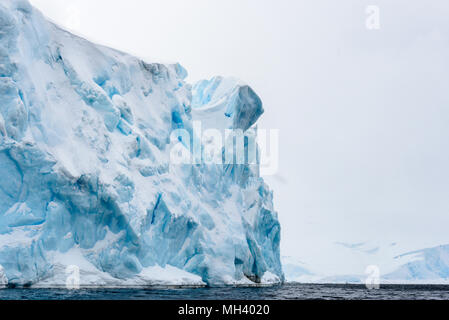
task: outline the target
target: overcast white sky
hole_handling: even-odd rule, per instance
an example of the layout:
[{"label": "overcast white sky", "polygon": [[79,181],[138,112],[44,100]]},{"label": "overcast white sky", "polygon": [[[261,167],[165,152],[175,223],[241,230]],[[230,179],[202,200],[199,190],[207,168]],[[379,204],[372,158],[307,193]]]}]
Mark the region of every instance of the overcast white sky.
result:
[{"label": "overcast white sky", "polygon": [[[314,266],[326,264],[335,242],[360,242],[401,243],[405,251],[449,243],[449,80],[449,1],[375,0],[306,1],[294,0],[30,0],[46,15],[58,23],[91,40],[126,51],[151,61],[180,62],[190,73],[189,82],[216,75],[235,76],[249,83],[263,99],[266,111],[260,127],[281,129],[280,169],[278,176],[266,178],[275,193],[276,203],[283,229],[282,254],[298,257]],[[367,4],[380,7],[380,30],[368,30],[365,25]]]}]

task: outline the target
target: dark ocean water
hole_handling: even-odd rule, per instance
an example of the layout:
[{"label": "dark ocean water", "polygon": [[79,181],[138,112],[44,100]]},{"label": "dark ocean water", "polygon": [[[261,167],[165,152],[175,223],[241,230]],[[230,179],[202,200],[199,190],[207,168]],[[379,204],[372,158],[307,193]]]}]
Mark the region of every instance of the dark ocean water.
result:
[{"label": "dark ocean water", "polygon": [[445,285],[383,285],[379,290],[368,290],[364,285],[328,285],[306,284],[286,284],[281,286],[258,288],[234,288],[230,287],[220,288],[174,289],[86,289],[76,290],[54,289],[8,289],[0,290],[0,300],[293,300],[326,299],[324,300],[361,300],[373,299],[380,300],[411,300],[422,299],[449,300],[449,286]]}]

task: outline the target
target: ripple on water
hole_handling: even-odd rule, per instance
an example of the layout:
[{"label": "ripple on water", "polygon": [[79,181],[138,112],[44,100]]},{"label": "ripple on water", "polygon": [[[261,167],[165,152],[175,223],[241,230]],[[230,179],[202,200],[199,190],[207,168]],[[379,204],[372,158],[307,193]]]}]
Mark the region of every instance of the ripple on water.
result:
[{"label": "ripple on water", "polygon": [[7,300],[134,300],[293,300],[323,299],[328,300],[358,300],[362,299],[366,300],[375,299],[385,300],[390,299],[405,299],[409,300],[420,299],[449,299],[449,286],[443,285],[384,285],[378,290],[368,290],[364,285],[329,285],[307,284],[286,284],[282,286],[255,288],[219,288],[175,289],[171,288],[143,289],[86,289],[76,290],[54,289],[23,289],[17,288],[0,290],[0,300]]}]

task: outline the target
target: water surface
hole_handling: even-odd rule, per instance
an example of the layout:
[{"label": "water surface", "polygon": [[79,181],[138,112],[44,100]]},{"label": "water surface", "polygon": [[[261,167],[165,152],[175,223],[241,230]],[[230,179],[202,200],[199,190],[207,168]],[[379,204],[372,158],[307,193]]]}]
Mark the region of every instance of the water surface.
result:
[{"label": "water surface", "polygon": [[254,288],[235,288],[231,287],[219,288],[176,289],[170,288],[136,289],[83,289],[77,290],[55,289],[8,289],[0,290],[0,300],[301,300],[318,299],[333,300],[337,299],[352,300],[370,300],[374,299],[389,300],[411,300],[422,299],[449,300],[449,285],[383,285],[379,290],[368,290],[364,285],[302,284],[286,284],[281,286]]}]

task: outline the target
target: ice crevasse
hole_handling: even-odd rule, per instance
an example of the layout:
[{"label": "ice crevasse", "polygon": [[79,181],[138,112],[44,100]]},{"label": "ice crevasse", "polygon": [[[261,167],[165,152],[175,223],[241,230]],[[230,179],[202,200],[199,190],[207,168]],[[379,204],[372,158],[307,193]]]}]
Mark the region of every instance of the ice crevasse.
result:
[{"label": "ice crevasse", "polygon": [[25,0],[0,0],[0,285],[17,286],[65,286],[70,267],[78,267],[80,285],[111,286],[167,284],[203,285],[273,283],[284,281],[279,254],[280,226],[273,204],[272,193],[259,175],[257,164],[221,165],[206,164],[170,165],[170,149],[176,141],[170,140],[173,129],[191,130],[193,121],[204,121],[205,126],[244,130],[245,135],[254,135],[256,122],[263,112],[262,102],[250,87],[236,80],[218,77],[192,85],[185,82],[187,71],[178,64],[167,65],[147,62],[121,52],[92,43],[63,30],[47,20]]}]

